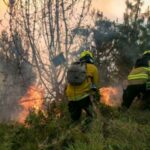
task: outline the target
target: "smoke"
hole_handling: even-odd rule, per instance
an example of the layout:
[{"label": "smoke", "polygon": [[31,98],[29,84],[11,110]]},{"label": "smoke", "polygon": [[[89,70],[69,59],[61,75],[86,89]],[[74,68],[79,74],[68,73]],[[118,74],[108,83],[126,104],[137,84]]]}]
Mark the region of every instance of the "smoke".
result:
[{"label": "smoke", "polygon": [[35,76],[35,75],[32,69],[32,66],[27,63],[23,62],[18,68],[18,66],[17,62],[13,60],[14,61],[8,60],[7,62],[1,59],[0,72],[0,121],[2,122],[14,120],[17,120],[18,114],[22,109],[22,108],[19,104],[19,99],[26,93],[27,89],[32,82],[34,82]]}]

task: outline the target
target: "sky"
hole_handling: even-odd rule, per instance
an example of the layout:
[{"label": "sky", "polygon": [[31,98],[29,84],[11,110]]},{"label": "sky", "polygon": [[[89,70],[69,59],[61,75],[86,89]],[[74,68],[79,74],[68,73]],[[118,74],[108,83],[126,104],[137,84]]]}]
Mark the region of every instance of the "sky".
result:
[{"label": "sky", "polygon": [[4,29],[5,23],[6,25],[8,21],[5,16],[7,8],[8,7],[4,4],[3,0],[0,0],[0,31],[1,31],[3,27]]},{"label": "sky", "polygon": [[[120,18],[122,13],[125,8],[125,0],[92,0],[93,7],[96,9],[98,9],[102,11],[103,11],[106,16],[111,18],[115,18],[119,15]],[[0,19],[1,19],[5,12],[7,7],[4,3],[3,0],[0,0]]]},{"label": "sky", "polygon": [[[125,10],[125,1],[127,0],[92,0],[92,7],[101,11],[103,11],[104,15],[105,16],[109,18],[110,19],[114,20],[118,19],[119,22],[122,21],[123,17],[123,14]],[[7,21],[4,16],[4,15],[8,9],[6,5],[4,4],[3,0],[0,0],[0,29],[1,31],[2,25],[4,26],[7,22]],[[143,0],[145,4],[145,6],[146,8],[149,4],[150,6],[150,0]],[[1,22],[1,20],[2,20],[4,21]],[[4,0],[7,1],[9,0]]]},{"label": "sky", "polygon": [[[105,14],[103,15],[109,18],[109,19],[116,20],[118,17],[118,21],[122,21],[123,17],[123,14],[125,11],[126,6],[125,3],[126,0],[92,0],[93,2],[93,6],[94,8],[99,10],[103,12]],[[149,4],[150,6],[150,0],[143,0],[144,4],[143,9],[145,9]]]},{"label": "sky", "polygon": [[120,20],[122,20],[124,9],[125,11],[125,0],[93,0],[93,8],[97,9],[103,12],[104,16],[108,17],[109,18],[115,20],[118,18]]}]

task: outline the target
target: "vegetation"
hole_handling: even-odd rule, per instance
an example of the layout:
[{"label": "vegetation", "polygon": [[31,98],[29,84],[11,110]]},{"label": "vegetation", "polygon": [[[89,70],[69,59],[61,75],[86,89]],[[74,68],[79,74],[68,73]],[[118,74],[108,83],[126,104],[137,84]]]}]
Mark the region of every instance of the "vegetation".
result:
[{"label": "vegetation", "polygon": [[28,117],[25,124],[21,125],[16,123],[4,124],[0,124],[0,141],[1,139],[0,148],[2,150],[53,150],[113,150],[150,150],[150,144],[149,142],[150,138],[150,122],[149,118],[150,112],[146,110],[144,111],[140,111],[134,108],[133,108],[126,112],[120,112],[115,108],[111,108],[101,104],[96,108],[99,112],[96,117],[91,124],[84,124],[84,114],[82,117],[81,122],[75,125],[71,123],[64,102],[57,106],[61,114],[58,119],[55,113],[52,113],[52,110],[55,110],[57,108],[51,108],[51,110],[51,114],[46,114],[49,116],[45,116],[42,112],[35,114],[33,110]]},{"label": "vegetation", "polygon": [[[142,5],[141,0],[134,0],[134,4],[128,0],[126,2],[127,7],[124,16],[123,24],[116,21],[112,21],[104,17],[103,13],[94,11],[92,12],[91,17],[95,25],[82,28],[81,25],[89,11],[91,0],[83,0],[81,5],[78,0],[58,0],[54,1],[48,0],[41,1],[37,0],[20,0],[10,11],[10,27],[11,35],[7,34],[7,32],[3,32],[0,38],[0,52],[1,64],[4,71],[0,75],[3,74],[5,78],[8,73],[9,80],[1,80],[1,84],[3,83],[0,93],[1,99],[9,104],[8,109],[1,105],[0,115],[7,114],[5,110],[9,111],[9,118],[4,117],[0,118],[3,122],[0,125],[0,150],[150,150],[150,122],[149,118],[150,114],[150,110],[140,110],[134,107],[124,113],[118,109],[99,104],[96,107],[97,117],[89,124],[85,124],[84,114],[78,124],[72,123],[69,116],[64,98],[64,90],[66,70],[70,59],[73,55],[74,49],[78,52],[84,48],[90,48],[94,53],[98,67],[100,68],[102,85],[119,84],[124,80],[135,61],[135,58],[145,50],[150,48],[150,13],[148,8],[142,15],[141,11]],[[19,98],[25,93],[29,85],[34,82],[37,77],[39,81],[47,91],[46,99],[55,100],[56,104],[51,103],[44,112],[41,111],[37,113],[32,109],[24,125],[16,122],[9,122],[5,123],[2,119],[11,120],[11,114],[15,114],[16,107],[11,111],[12,107],[12,103],[16,106]],[[66,59],[66,64],[62,65],[56,68],[51,61],[62,51]],[[75,16],[72,15],[78,5],[82,7],[81,12]],[[76,19],[76,24],[71,23]],[[91,46],[92,41],[96,44]],[[18,94],[15,90],[19,89]],[[77,48],[75,43],[79,44]],[[15,83],[19,81],[19,85]],[[43,45],[38,44],[43,42]],[[75,57],[78,55],[75,52]],[[11,85],[4,83],[11,83]],[[15,94],[13,97],[11,93]],[[93,34],[92,38],[89,37]]]},{"label": "vegetation", "polygon": [[[102,80],[102,85],[121,84],[123,80],[125,80],[128,74],[136,60],[139,55],[141,55],[145,49],[150,49],[150,12],[149,7],[142,12],[143,4],[141,0],[126,0],[126,10],[125,10],[123,22],[112,21],[104,16],[103,12],[92,10],[91,17],[93,21],[94,26],[86,28],[81,28],[77,30],[80,37],[82,35],[85,42],[82,43],[84,46],[93,50],[97,65],[100,69],[101,76]],[[88,39],[92,33],[92,38]],[[91,41],[96,44],[92,45]],[[90,41],[89,43],[86,41]]]}]

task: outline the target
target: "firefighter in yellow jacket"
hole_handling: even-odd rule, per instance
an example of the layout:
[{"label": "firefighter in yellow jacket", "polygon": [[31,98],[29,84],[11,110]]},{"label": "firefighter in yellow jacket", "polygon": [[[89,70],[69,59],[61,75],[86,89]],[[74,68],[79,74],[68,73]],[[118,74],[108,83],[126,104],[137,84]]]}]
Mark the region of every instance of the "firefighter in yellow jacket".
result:
[{"label": "firefighter in yellow jacket", "polygon": [[131,71],[128,76],[128,85],[126,89],[124,91],[123,96],[123,100],[122,107],[127,108],[129,108],[133,101],[135,97],[139,96],[140,93],[143,96],[142,99],[146,105],[145,104],[145,108],[150,106],[148,106],[150,102],[150,69],[150,50],[146,50],[141,58],[137,59],[137,60],[134,67]]},{"label": "firefighter in yellow jacket", "polygon": [[[93,56],[91,52],[89,51],[83,51],[80,55],[80,63],[82,63],[85,65],[85,74],[83,70],[84,70],[84,69],[80,69],[82,70],[82,74],[81,73],[77,73],[77,75],[75,78],[82,81],[81,83],[76,83],[76,84],[70,81],[70,84],[69,81],[67,87],[66,91],[66,93],[69,103],[68,101],[68,106],[71,117],[71,118],[73,121],[77,121],[79,120],[83,109],[85,110],[87,117],[92,119],[93,117],[93,111],[91,99],[90,97],[93,90],[95,90],[99,88],[99,75],[97,67],[94,65]],[[73,75],[74,77],[76,73],[74,70],[73,72],[70,76],[71,79]],[[79,79],[81,78],[86,78],[84,79]],[[76,65],[75,68],[77,68]],[[68,77],[69,79],[69,74]]]}]

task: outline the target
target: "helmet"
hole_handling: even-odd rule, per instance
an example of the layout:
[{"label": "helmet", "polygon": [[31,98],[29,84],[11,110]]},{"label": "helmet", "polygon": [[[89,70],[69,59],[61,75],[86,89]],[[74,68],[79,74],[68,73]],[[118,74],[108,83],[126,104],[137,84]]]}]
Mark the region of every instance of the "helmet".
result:
[{"label": "helmet", "polygon": [[90,56],[93,60],[93,54],[88,50],[84,51],[80,54],[80,59],[86,56]]},{"label": "helmet", "polygon": [[150,50],[145,50],[143,54],[143,55],[150,54]]},{"label": "helmet", "polygon": [[88,63],[94,63],[94,61],[93,54],[88,50],[84,51],[80,54],[80,61],[84,61]]}]

